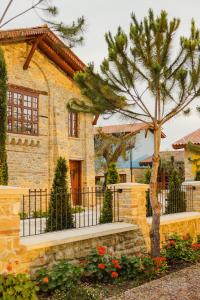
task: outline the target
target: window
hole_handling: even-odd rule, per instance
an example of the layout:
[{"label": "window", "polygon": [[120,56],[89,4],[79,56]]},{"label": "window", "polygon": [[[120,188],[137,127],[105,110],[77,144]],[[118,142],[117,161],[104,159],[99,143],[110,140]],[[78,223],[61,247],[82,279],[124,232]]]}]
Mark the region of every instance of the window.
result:
[{"label": "window", "polygon": [[74,112],[69,112],[68,115],[68,135],[71,137],[78,137],[78,113]]},{"label": "window", "polygon": [[19,90],[9,90],[8,94],[7,117],[8,122],[7,124],[7,128],[8,132],[25,134],[30,135],[38,135],[38,96],[39,95],[30,93],[22,92]]},{"label": "window", "polygon": [[120,179],[119,177],[120,180],[120,183],[125,183],[126,181],[126,174],[119,174]]}]

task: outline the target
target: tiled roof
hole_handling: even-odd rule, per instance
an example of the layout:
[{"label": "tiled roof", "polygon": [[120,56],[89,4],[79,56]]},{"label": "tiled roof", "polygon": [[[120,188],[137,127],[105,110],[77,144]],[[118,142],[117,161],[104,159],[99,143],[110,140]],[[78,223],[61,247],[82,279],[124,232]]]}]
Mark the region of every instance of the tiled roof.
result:
[{"label": "tiled roof", "polygon": [[[137,133],[141,131],[142,130],[146,130],[149,128],[148,124],[144,123],[137,123],[133,124],[129,124],[113,125],[98,127],[96,127],[94,128],[95,134],[98,134],[98,130],[101,129],[104,133],[108,134],[119,133],[130,133],[134,132]],[[165,136],[164,132],[163,134],[162,132],[162,138],[166,137]]]},{"label": "tiled roof", "polygon": [[[74,72],[84,69],[85,65],[75,54],[72,50],[67,47],[63,42],[54,32],[49,29],[47,25],[44,26],[28,28],[23,28],[10,30],[6,30],[0,31],[0,44],[6,44],[22,42],[26,42],[33,43],[39,36],[43,36],[42,41],[38,44],[38,48],[48,56],[49,54],[49,58],[57,64],[58,64],[58,61],[64,65],[69,64],[69,71],[71,68]],[[69,74],[72,76],[74,74]],[[64,66],[63,69],[65,71]],[[63,66],[58,65],[61,67]]]},{"label": "tiled roof", "polygon": [[110,134],[114,133],[129,132],[139,132],[139,131],[147,128],[147,125],[144,123],[134,123],[136,124],[131,124],[113,125],[99,127],[95,127],[95,134],[97,134],[99,129],[100,129],[105,133]]},{"label": "tiled roof", "polygon": [[[184,151],[180,150],[181,151],[161,151],[160,154],[161,159],[170,160],[172,156],[173,157],[176,162],[180,162],[184,161]],[[151,165],[152,161],[152,156],[150,156],[145,159],[139,162],[141,163],[138,163],[142,166]]]},{"label": "tiled roof", "polygon": [[177,141],[172,145],[174,149],[181,149],[183,148],[190,142],[196,145],[200,145],[200,128],[195,131],[189,134]]}]

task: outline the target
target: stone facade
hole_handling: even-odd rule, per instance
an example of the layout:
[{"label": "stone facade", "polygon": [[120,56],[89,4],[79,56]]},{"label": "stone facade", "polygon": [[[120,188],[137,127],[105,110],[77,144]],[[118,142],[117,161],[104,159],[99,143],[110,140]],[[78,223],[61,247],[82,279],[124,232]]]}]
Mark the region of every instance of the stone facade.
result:
[{"label": "stone facade", "polygon": [[187,181],[191,181],[195,179],[197,169],[199,169],[200,167],[200,162],[196,163],[195,164],[195,160],[196,160],[200,159],[200,155],[198,154],[192,153],[189,149],[185,149],[185,157],[184,161],[185,165],[185,180]]},{"label": "stone facade", "polygon": [[39,136],[34,136],[9,133],[7,140],[8,166],[9,170],[9,184],[14,185],[32,188],[50,188],[54,172],[56,162],[58,157],[62,156],[68,160],[77,160],[82,162],[82,186],[94,186],[95,173],[94,172],[94,154],[93,135],[92,116],[84,114],[80,114],[79,119],[79,134],[78,138],[70,138],[68,135],[68,112],[66,108],[67,102],[73,97],[80,97],[80,92],[73,80],[69,77],[41,52],[36,50],[27,70],[23,70],[23,65],[31,47],[28,43],[15,43],[7,45],[1,45],[4,51],[7,67],[9,84],[42,91],[48,95],[39,94]]}]

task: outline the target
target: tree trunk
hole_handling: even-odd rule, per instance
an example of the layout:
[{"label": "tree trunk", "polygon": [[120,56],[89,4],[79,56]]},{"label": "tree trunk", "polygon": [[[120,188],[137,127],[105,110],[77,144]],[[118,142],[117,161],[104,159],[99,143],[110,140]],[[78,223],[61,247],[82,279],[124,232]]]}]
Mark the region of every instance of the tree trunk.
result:
[{"label": "tree trunk", "polygon": [[157,181],[159,165],[160,158],[159,151],[160,153],[161,132],[161,128],[159,127],[154,130],[154,152],[152,160],[152,170],[150,184],[150,200],[152,208],[153,213],[151,231],[150,229],[151,249],[151,256],[154,257],[159,257],[160,255],[160,220],[161,208],[157,195]]}]

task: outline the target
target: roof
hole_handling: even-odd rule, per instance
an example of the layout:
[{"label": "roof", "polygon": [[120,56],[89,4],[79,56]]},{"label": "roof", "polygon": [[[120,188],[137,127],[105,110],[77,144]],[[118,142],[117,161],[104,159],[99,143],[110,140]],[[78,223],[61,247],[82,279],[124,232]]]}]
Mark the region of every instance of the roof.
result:
[{"label": "roof", "polygon": [[172,145],[174,149],[180,149],[184,148],[189,142],[193,143],[191,144],[200,145],[200,128],[182,138],[174,143],[172,144],[174,145]]},{"label": "roof", "polygon": [[54,32],[49,29],[47,25],[29,28],[23,28],[10,30],[6,30],[0,31],[0,44],[9,44],[14,43],[27,42],[33,46],[36,42],[36,47],[41,51],[58,66],[68,75],[72,77],[76,71],[84,70],[85,65],[75,54],[72,50],[67,47],[61,39],[56,36]]},{"label": "roof", "polygon": [[[95,127],[94,132],[95,130],[94,134],[98,134],[98,130],[101,129],[104,133],[108,134],[119,133],[134,133],[136,134],[143,130],[148,130],[149,126],[148,124],[144,123],[133,123],[135,124],[130,124],[112,125],[99,127]],[[162,131],[162,138],[165,138],[165,135]]]},{"label": "roof", "polygon": [[[161,151],[160,154],[161,159],[170,160],[172,156],[173,158],[174,156],[174,160],[177,162],[183,162],[184,160],[184,151],[180,150],[182,151]],[[148,166],[152,164],[152,156],[150,156],[145,159],[139,162],[140,166]]]}]

